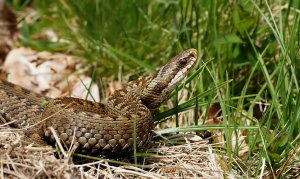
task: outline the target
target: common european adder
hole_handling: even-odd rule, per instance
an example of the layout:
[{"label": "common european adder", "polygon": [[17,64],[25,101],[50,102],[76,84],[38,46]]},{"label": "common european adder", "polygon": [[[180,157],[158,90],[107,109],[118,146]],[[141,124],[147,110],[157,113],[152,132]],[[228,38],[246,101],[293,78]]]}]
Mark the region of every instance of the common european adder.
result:
[{"label": "common european adder", "polygon": [[[182,81],[187,74],[197,61],[197,51],[194,49],[188,49],[174,57],[161,67],[155,75],[142,77],[136,80],[125,84],[123,88],[114,92],[108,99],[105,104],[69,97],[51,99],[20,87],[6,81],[0,81],[0,122],[10,122],[10,126],[17,128],[23,129],[28,138],[38,142],[46,142],[52,145],[57,143],[50,127],[52,127],[64,146],[69,147],[73,144],[77,146],[77,152],[84,153],[95,153],[102,154],[125,153],[133,150],[134,125],[135,125],[136,143],[138,149],[143,148],[149,142],[154,125],[153,118],[162,102],[166,100],[168,96],[178,83]],[[47,106],[42,105],[45,101],[49,102]]]}]

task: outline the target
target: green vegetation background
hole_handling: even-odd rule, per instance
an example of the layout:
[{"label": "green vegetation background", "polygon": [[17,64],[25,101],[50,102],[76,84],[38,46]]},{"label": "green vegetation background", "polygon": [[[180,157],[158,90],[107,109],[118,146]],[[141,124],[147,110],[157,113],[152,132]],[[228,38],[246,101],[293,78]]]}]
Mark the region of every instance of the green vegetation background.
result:
[{"label": "green vegetation background", "polygon": [[[300,99],[299,95],[300,67],[299,63],[300,57],[300,1],[270,0],[223,1],[211,0],[154,0],[150,1],[130,0],[94,0],[74,0],[70,1],[62,0],[22,1],[14,0],[8,2],[17,10],[31,6],[37,9],[41,19],[32,24],[21,23],[22,34],[21,43],[37,50],[59,51],[84,57],[86,63],[97,74],[97,78],[111,77],[117,78],[118,73],[131,74],[133,78],[148,72],[155,72],[155,67],[159,67],[173,55],[185,49],[194,48],[198,50],[200,63],[190,79],[195,86],[195,91],[189,100],[182,104],[177,104],[176,108],[164,111],[156,120],[190,109],[201,110],[207,114],[210,105],[215,102],[219,102],[221,106],[223,115],[223,125],[215,127],[222,129],[227,140],[225,151],[230,159],[236,156],[239,150],[239,146],[232,147],[230,143],[231,136],[238,128],[247,129],[250,152],[247,158],[242,160],[241,168],[256,167],[255,175],[259,176],[261,164],[266,160],[268,167],[273,172],[273,176],[284,177],[289,167],[300,161],[295,157],[291,160],[292,156],[299,156],[300,134]],[[65,42],[32,41],[30,37],[34,34],[48,28],[53,29]],[[185,127],[181,126],[168,132],[185,131],[197,131],[212,128],[204,125],[198,125],[196,120],[196,126]],[[267,102],[267,108],[260,117],[255,118],[255,104],[259,102]],[[240,117],[242,112],[251,121],[249,125]]]}]

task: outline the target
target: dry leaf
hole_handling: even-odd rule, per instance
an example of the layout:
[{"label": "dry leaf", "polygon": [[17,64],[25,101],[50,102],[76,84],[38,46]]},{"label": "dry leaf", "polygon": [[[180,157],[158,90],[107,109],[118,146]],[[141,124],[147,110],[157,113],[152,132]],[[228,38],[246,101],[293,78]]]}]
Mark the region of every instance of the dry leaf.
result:
[{"label": "dry leaf", "polygon": [[[86,99],[91,101],[95,101],[100,102],[99,89],[97,85],[92,83],[92,86],[91,84],[92,80],[90,77],[85,77],[79,81],[74,85],[71,96],[74,97],[80,98],[82,99]],[[90,89],[89,88],[90,84],[91,85]]]},{"label": "dry leaf", "polygon": [[[32,50],[28,48],[19,48],[11,51],[7,56],[4,64],[2,68],[5,71],[9,73],[8,81],[41,94],[43,94],[53,98],[55,98],[68,95],[67,91],[71,90],[72,97],[74,96],[85,99],[87,92],[82,82],[88,87],[92,79],[83,75],[78,77],[78,73],[80,73],[81,66],[76,64],[79,64],[79,60],[74,58],[74,57],[63,54],[55,54],[47,52],[37,52]],[[99,92],[97,85],[92,85],[90,92],[96,101],[99,101]],[[89,95],[88,99],[91,100],[94,99]],[[80,79],[83,79],[81,83]]]}]

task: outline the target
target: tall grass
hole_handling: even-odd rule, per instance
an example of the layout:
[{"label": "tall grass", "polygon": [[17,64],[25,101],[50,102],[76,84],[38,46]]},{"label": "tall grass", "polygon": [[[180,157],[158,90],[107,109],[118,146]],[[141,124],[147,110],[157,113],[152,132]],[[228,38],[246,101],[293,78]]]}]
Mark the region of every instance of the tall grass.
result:
[{"label": "tall grass", "polygon": [[[193,94],[188,101],[178,105],[178,96],[174,92],[175,109],[164,109],[155,119],[163,122],[166,117],[195,108],[195,117],[201,110],[207,117],[207,112],[211,103],[220,103],[224,123],[220,126],[199,125],[196,118],[195,126],[179,126],[173,129],[157,131],[157,133],[168,133],[219,129],[223,130],[226,141],[225,150],[230,162],[233,162],[232,158],[238,156],[239,146],[231,146],[231,136],[241,129],[247,130],[247,139],[250,150],[248,156],[242,160],[241,168],[245,175],[251,176],[253,171],[250,167],[256,165],[254,174],[257,178],[262,171],[262,166],[266,165],[274,177],[284,177],[290,166],[295,162],[300,162],[297,158],[290,160],[291,155],[299,156],[300,138],[300,99],[299,95],[300,59],[300,17],[300,1],[268,0],[257,1],[251,0],[242,1],[168,0],[138,1],[139,0],[81,1],[77,0],[69,1],[62,0],[56,1],[33,1],[45,25],[56,30],[60,37],[69,41],[65,44],[69,49],[70,53],[84,57],[88,66],[93,66],[99,76],[116,76],[116,70],[121,66],[123,72],[137,77],[146,71],[154,73],[156,67],[162,64],[179,51],[192,47],[198,49],[201,62],[186,83],[185,88]],[[260,113],[260,117],[257,117],[256,107],[258,102],[265,102],[266,110]],[[27,24],[23,24],[23,30],[33,28]],[[250,124],[241,115],[251,120]],[[179,90],[184,87],[180,85]]]}]

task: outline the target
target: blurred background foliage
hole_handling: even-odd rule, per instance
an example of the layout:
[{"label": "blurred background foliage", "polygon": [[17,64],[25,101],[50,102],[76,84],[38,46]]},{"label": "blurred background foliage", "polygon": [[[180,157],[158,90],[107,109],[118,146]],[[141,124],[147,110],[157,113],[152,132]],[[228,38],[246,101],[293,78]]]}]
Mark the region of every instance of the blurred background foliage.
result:
[{"label": "blurred background foliage", "polygon": [[[228,72],[230,76],[241,75],[240,69],[249,66],[253,66],[256,62],[255,56],[250,39],[259,53],[264,52],[267,60],[275,64],[275,57],[279,55],[278,42],[267,24],[262,22],[262,14],[256,9],[255,4],[270,19],[265,1],[213,1],[201,0],[197,1],[187,0],[162,0],[144,1],[126,0],[120,1],[116,0],[106,1],[99,0],[91,1],[82,1],[78,0],[68,1],[63,0],[53,1],[48,0],[38,1],[28,1],[14,0],[10,2],[16,7],[32,5],[37,9],[40,17],[35,24],[22,24],[23,38],[22,42],[35,48],[57,51],[64,51],[84,57],[88,64],[94,65],[101,75],[113,75],[121,64],[126,72],[141,66],[146,70],[154,72],[153,66],[159,66],[171,56],[184,49],[192,47],[198,49],[203,56],[202,60],[213,59],[218,68],[218,76],[222,79],[226,78],[224,73]],[[285,38],[289,38],[291,33],[299,31],[299,18],[295,10],[299,8],[299,1],[284,2],[280,5],[273,0],[268,3],[275,13],[281,13],[281,24],[280,28]],[[67,40],[65,45],[52,43],[41,45],[30,41],[30,35],[46,28],[54,29],[60,38]],[[290,52],[292,63],[295,64],[297,53],[295,42],[287,39],[285,44]],[[295,13],[295,18],[291,19],[288,18],[291,13]],[[285,8],[282,12],[277,8]]]},{"label": "blurred background foliage", "polygon": [[[144,1],[126,0],[120,1],[116,0],[106,1],[99,0],[91,1],[82,1],[78,0],[68,1],[63,0],[55,1],[46,0],[40,1],[24,1],[16,0],[11,3],[19,7],[21,2],[26,6],[30,4],[36,8],[40,17],[35,24],[22,24],[23,37],[22,42],[39,50],[63,51],[84,57],[88,65],[92,65],[97,71],[100,76],[111,76],[116,74],[121,64],[124,73],[132,72],[138,67],[153,72],[153,66],[158,67],[166,61],[173,55],[184,49],[193,47],[199,50],[203,62],[212,59],[217,71],[219,79],[223,81],[228,73],[229,77],[234,79],[238,88],[234,92],[239,92],[249,75],[250,67],[256,64],[256,55],[252,46],[260,53],[264,53],[268,70],[274,70],[274,63],[281,63],[276,60],[276,56],[280,55],[278,47],[278,42],[267,23],[263,23],[262,15],[255,6],[258,6],[267,19],[272,17],[268,12],[268,7],[264,1],[213,1],[201,0],[197,1],[187,0],[162,0]],[[300,57],[296,48],[299,39],[289,39],[292,33],[299,33],[299,17],[295,10],[299,8],[299,1],[283,2],[281,5],[272,0],[269,4],[274,13],[280,13],[280,23],[281,36],[284,41],[291,60],[291,65],[298,68],[295,75],[299,75],[299,68],[296,64],[296,59]],[[59,37],[65,40],[65,43],[32,42],[29,36],[47,28],[55,30]],[[260,72],[257,72],[258,79],[253,86],[255,90],[257,83],[263,83]],[[204,74],[202,78],[206,81],[211,81],[209,75]],[[288,18],[291,13],[295,15],[293,19]],[[284,7],[284,11],[279,10]]]},{"label": "blurred background foliage", "polygon": [[[199,107],[206,112],[215,95],[220,96],[216,100],[221,104],[223,115],[228,115],[229,124],[244,125],[236,122],[240,112],[247,109],[250,118],[253,114],[255,103],[264,100],[269,102],[268,110],[264,112],[259,122],[262,127],[260,133],[249,131],[249,145],[252,151],[262,150],[260,155],[265,156],[268,152],[268,161],[274,168],[281,166],[295,146],[299,145],[300,122],[300,99],[299,95],[300,67],[299,63],[300,57],[300,1],[290,0],[247,0],[243,1],[235,0],[153,0],[149,1],[133,0],[83,0],[55,0],[44,0],[40,1],[26,0],[12,0],[7,2],[19,13],[25,8],[34,8],[38,16],[32,24],[24,21],[20,24],[22,33],[21,43],[37,50],[59,51],[83,57],[87,66],[96,71],[99,77],[111,77],[116,78],[119,73],[138,76],[146,72],[152,72],[175,54],[185,49],[194,48],[198,49],[200,62],[198,66],[203,68],[199,76],[195,78],[197,94],[206,94],[195,100],[208,104]],[[53,29],[61,40],[55,42],[32,40],[31,36],[46,29]],[[223,82],[228,82],[226,87],[210,93],[206,91]],[[267,144],[262,149],[261,142],[265,140]],[[250,99],[244,100],[247,95],[255,95]],[[250,154],[248,159],[252,160]]]}]

